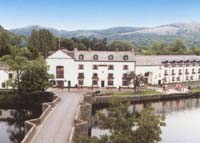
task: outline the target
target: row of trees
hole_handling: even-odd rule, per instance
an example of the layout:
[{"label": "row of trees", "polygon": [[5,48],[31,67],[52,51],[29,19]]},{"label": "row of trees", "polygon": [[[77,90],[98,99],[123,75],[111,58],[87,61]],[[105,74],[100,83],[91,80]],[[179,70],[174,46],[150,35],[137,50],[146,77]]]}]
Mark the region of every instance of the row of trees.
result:
[{"label": "row of trees", "polygon": [[135,50],[137,54],[146,55],[172,55],[189,54],[193,54],[200,55],[200,49],[197,45],[197,47],[188,48],[186,44],[181,40],[177,39],[170,43],[166,42],[154,42],[152,45],[148,46],[142,46],[134,47],[134,46],[130,44],[125,42],[119,41],[108,42],[106,38],[102,39],[90,38],[61,38],[55,37],[52,33],[45,29],[37,30],[33,30],[31,36],[27,37],[23,37],[17,36],[7,31],[2,28],[0,28],[0,57],[2,56],[10,53],[10,47],[14,46],[15,47],[25,47],[29,49],[31,53],[29,59],[33,59],[37,58],[40,54],[44,56],[45,59],[48,56],[50,51],[54,51],[58,49],[59,48],[63,48],[69,50],[74,50],[72,49],[77,48],[80,50],[87,50],[89,49],[94,50],[98,50],[113,51],[117,50],[124,51],[128,50],[135,49]]},{"label": "row of trees", "polygon": [[200,48],[198,47],[196,47],[188,48],[185,43],[181,40],[179,39],[178,39],[174,40],[174,41],[170,43],[164,42],[155,42],[150,46],[149,47],[145,46],[140,46],[136,48],[137,53],[143,55],[186,55],[191,54],[200,55]]}]

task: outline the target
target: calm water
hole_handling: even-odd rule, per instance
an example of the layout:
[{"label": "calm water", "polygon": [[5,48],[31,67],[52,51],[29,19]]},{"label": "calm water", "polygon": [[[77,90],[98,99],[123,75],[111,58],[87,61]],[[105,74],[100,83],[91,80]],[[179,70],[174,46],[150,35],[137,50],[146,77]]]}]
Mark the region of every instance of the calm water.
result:
[{"label": "calm water", "polygon": [[[142,104],[135,104],[130,106],[128,110],[133,110],[140,111],[145,107],[150,104],[155,109],[157,113],[165,114],[166,116],[166,127],[162,127],[162,139],[161,143],[200,143],[200,98],[192,98],[190,99],[184,99],[172,101],[158,102]],[[94,127],[92,130],[92,136],[98,136],[104,134],[109,132],[105,130],[98,130],[100,129]]]},{"label": "calm water", "polygon": [[0,143],[20,143],[24,136],[24,121],[30,119],[37,117],[41,114],[41,110],[40,107],[28,107],[27,109],[17,108],[13,109],[1,108],[0,111]]}]

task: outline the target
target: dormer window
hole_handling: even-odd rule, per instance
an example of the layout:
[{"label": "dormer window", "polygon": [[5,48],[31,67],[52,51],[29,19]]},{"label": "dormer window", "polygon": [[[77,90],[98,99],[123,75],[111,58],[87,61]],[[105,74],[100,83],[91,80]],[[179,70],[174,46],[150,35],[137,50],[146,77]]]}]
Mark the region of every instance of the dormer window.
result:
[{"label": "dormer window", "polygon": [[109,55],[108,58],[108,60],[113,60],[113,55]]},{"label": "dormer window", "polygon": [[128,59],[128,55],[124,55],[124,58],[123,56],[124,61],[127,61]]},{"label": "dormer window", "polygon": [[83,60],[84,59],[84,55],[80,54],[82,55],[79,55],[79,60]]},{"label": "dormer window", "polygon": [[98,60],[98,55],[94,55],[93,58],[94,60]]}]

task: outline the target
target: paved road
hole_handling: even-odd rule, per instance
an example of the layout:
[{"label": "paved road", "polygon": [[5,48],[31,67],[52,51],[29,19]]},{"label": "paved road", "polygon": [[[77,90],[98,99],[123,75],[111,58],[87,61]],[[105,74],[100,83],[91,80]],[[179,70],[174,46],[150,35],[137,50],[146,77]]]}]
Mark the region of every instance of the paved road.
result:
[{"label": "paved road", "polygon": [[48,117],[40,127],[39,125],[37,129],[38,131],[33,140],[33,143],[67,143],[67,139],[69,138],[71,129],[72,129],[74,119],[76,111],[77,111],[78,105],[80,101],[81,93],[79,92],[72,92],[60,91],[58,90],[53,92],[60,96],[61,96],[61,102],[58,104],[56,106],[52,112],[50,113]]}]

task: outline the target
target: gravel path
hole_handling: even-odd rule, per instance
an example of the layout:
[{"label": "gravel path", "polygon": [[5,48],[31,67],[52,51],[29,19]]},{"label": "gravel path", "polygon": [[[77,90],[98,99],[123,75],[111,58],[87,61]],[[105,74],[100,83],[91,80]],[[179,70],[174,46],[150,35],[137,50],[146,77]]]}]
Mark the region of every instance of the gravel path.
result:
[{"label": "gravel path", "polygon": [[67,141],[70,135],[70,132],[72,128],[74,119],[82,93],[74,92],[67,92],[63,90],[58,90],[53,92],[60,96],[61,96],[61,101],[59,104],[58,103],[54,109],[48,116],[42,125],[37,128],[38,131],[33,140],[33,143],[67,143]]}]

